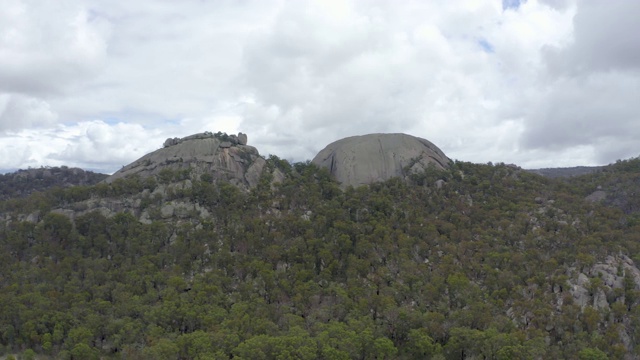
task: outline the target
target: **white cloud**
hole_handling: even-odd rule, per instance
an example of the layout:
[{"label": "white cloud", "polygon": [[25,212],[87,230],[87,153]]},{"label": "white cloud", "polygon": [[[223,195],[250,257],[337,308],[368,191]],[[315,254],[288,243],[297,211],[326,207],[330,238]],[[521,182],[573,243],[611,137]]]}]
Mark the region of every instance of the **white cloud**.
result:
[{"label": "white cloud", "polygon": [[529,167],[539,166],[600,164],[637,154],[633,140],[640,135],[639,73],[638,2],[629,0],[613,3],[567,0],[531,0],[506,7],[498,0],[437,2],[405,1],[396,4],[383,1],[180,1],[68,0],[46,3],[24,0],[0,0],[0,140],[4,162],[0,158],[0,168],[64,164],[111,171],[160,146],[165,138],[205,131],[245,132],[259,151],[295,160],[307,160],[328,143],[345,136],[374,132],[404,132],[429,139],[451,157],[475,162],[502,161]]},{"label": "white cloud", "polygon": [[582,2],[573,20],[574,30],[572,42],[563,47],[549,47],[545,49],[546,60],[551,73],[555,75],[567,74],[571,76],[584,76],[594,72],[619,71],[632,71],[637,73],[640,69],[640,40],[637,35],[640,30],[640,24],[637,20],[640,13],[640,2],[632,0],[623,0],[614,2],[586,1]]},{"label": "white cloud", "polygon": [[38,2],[14,0],[3,0],[1,4],[0,21],[0,73],[0,92],[19,93],[42,96],[65,93],[87,80],[100,69],[106,54],[106,43],[109,31],[108,24],[92,17],[88,10],[78,3],[71,1],[49,2]]},{"label": "white cloud", "polygon": [[57,115],[51,109],[49,104],[44,101],[39,99],[17,94],[0,94],[0,132],[5,131],[17,130],[23,128],[36,128],[54,124],[57,119]]}]

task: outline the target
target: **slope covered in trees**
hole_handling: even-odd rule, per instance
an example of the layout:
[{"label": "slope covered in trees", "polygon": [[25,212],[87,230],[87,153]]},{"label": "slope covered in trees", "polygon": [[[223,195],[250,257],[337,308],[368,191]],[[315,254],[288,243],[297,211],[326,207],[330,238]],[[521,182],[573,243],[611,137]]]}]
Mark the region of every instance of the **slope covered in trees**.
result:
[{"label": "slope covered in trees", "polygon": [[[273,157],[267,162],[288,176],[275,185],[266,174],[251,192],[242,192],[233,186],[204,179],[154,197],[148,195],[165,182],[181,181],[183,174],[165,174],[156,180],[126,179],[108,185],[63,189],[1,204],[8,221],[0,225],[0,344],[4,352],[32,351],[55,358],[78,359],[116,358],[139,359],[545,359],[620,359],[636,356],[640,337],[640,294],[629,264],[639,250],[640,223],[628,220],[635,214],[602,204],[583,200],[595,178],[562,181],[549,179],[504,165],[481,165],[457,162],[447,171],[428,170],[406,182],[395,179],[342,192],[326,171],[306,163],[291,164]],[[141,223],[137,211],[123,211],[108,217],[97,211],[83,211],[72,218],[50,210],[88,199],[123,198],[141,196],[142,207],[155,216]],[[190,201],[207,210],[207,217],[195,212],[178,217],[161,217],[163,203]],[[622,259],[616,272],[622,286],[609,285],[606,277],[590,270],[610,259]],[[20,221],[16,213],[40,212],[40,221]],[[586,293],[582,299],[573,292],[581,275]]]},{"label": "slope covered in trees", "polygon": [[25,197],[36,191],[45,191],[54,187],[66,187],[82,185],[94,185],[106,178],[107,175],[86,171],[76,168],[63,167],[51,167],[22,170],[15,172],[4,174],[0,174],[0,200],[5,200],[18,197]]}]

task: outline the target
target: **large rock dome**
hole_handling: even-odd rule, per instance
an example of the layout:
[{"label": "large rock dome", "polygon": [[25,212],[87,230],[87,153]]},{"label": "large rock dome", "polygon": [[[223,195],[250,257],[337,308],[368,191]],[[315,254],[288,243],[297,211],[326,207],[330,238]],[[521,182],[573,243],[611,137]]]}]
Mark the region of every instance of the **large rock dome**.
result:
[{"label": "large rock dome", "polygon": [[394,177],[403,177],[412,172],[418,172],[430,166],[434,166],[439,169],[443,169],[449,166],[450,161],[442,151],[432,143],[424,139],[404,134],[396,133],[394,134],[372,134],[349,137],[333,142],[318,153],[312,161],[316,165],[327,168],[335,179],[340,182],[342,187],[356,186],[387,180]]},{"label": "large rock dome", "polygon": [[146,177],[157,175],[164,169],[177,170],[189,170],[192,177],[196,178],[203,174],[210,174],[212,179],[226,181],[243,188],[251,188],[257,184],[266,162],[254,147],[246,145],[247,139],[246,134],[232,135],[206,132],[182,138],[166,139],[164,147],[148,154],[121,169],[106,179],[108,183],[120,178],[135,175]]}]

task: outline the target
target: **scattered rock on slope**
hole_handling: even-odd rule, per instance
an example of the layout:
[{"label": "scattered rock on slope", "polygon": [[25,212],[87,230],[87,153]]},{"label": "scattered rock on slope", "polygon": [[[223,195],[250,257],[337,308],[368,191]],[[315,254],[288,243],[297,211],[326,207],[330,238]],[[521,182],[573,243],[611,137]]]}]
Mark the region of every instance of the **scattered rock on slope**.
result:
[{"label": "scattered rock on slope", "polygon": [[237,136],[220,133],[215,134],[206,132],[182,138],[169,138],[164,143],[164,147],[146,155],[121,169],[105,180],[109,183],[117,179],[133,175],[144,177],[158,175],[163,169],[178,170],[190,169],[192,177],[196,178],[203,174],[210,174],[214,180],[220,180],[227,181],[242,188],[250,188],[257,184],[266,162],[254,147],[246,145],[247,136],[241,133]]},{"label": "scattered rock on slope", "polygon": [[328,168],[331,174],[344,188],[350,185],[355,187],[380,181],[384,181],[394,177],[402,177],[407,175],[405,169],[409,166],[409,172],[420,171],[431,165],[442,170],[449,166],[450,161],[442,151],[432,143],[424,139],[404,134],[368,134],[368,135],[348,137],[337,141],[330,144],[316,155],[312,162],[319,166]]}]

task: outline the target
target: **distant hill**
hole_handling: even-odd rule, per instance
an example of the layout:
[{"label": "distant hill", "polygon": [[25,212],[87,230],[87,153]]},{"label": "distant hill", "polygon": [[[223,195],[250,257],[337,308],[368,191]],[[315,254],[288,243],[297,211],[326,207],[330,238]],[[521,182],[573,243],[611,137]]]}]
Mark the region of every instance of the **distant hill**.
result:
[{"label": "distant hill", "polygon": [[63,167],[45,167],[34,169],[19,170],[15,172],[0,175],[0,200],[6,200],[12,198],[26,197],[36,191],[44,191],[54,187],[65,187],[81,185],[93,185],[105,179],[107,175],[84,170],[76,168]]},{"label": "distant hill", "polygon": [[579,166],[577,167],[571,167],[549,168],[535,169],[525,170],[527,171],[551,178],[570,177],[583,175],[598,172],[603,170],[604,166],[595,166],[591,167],[583,166]]}]

